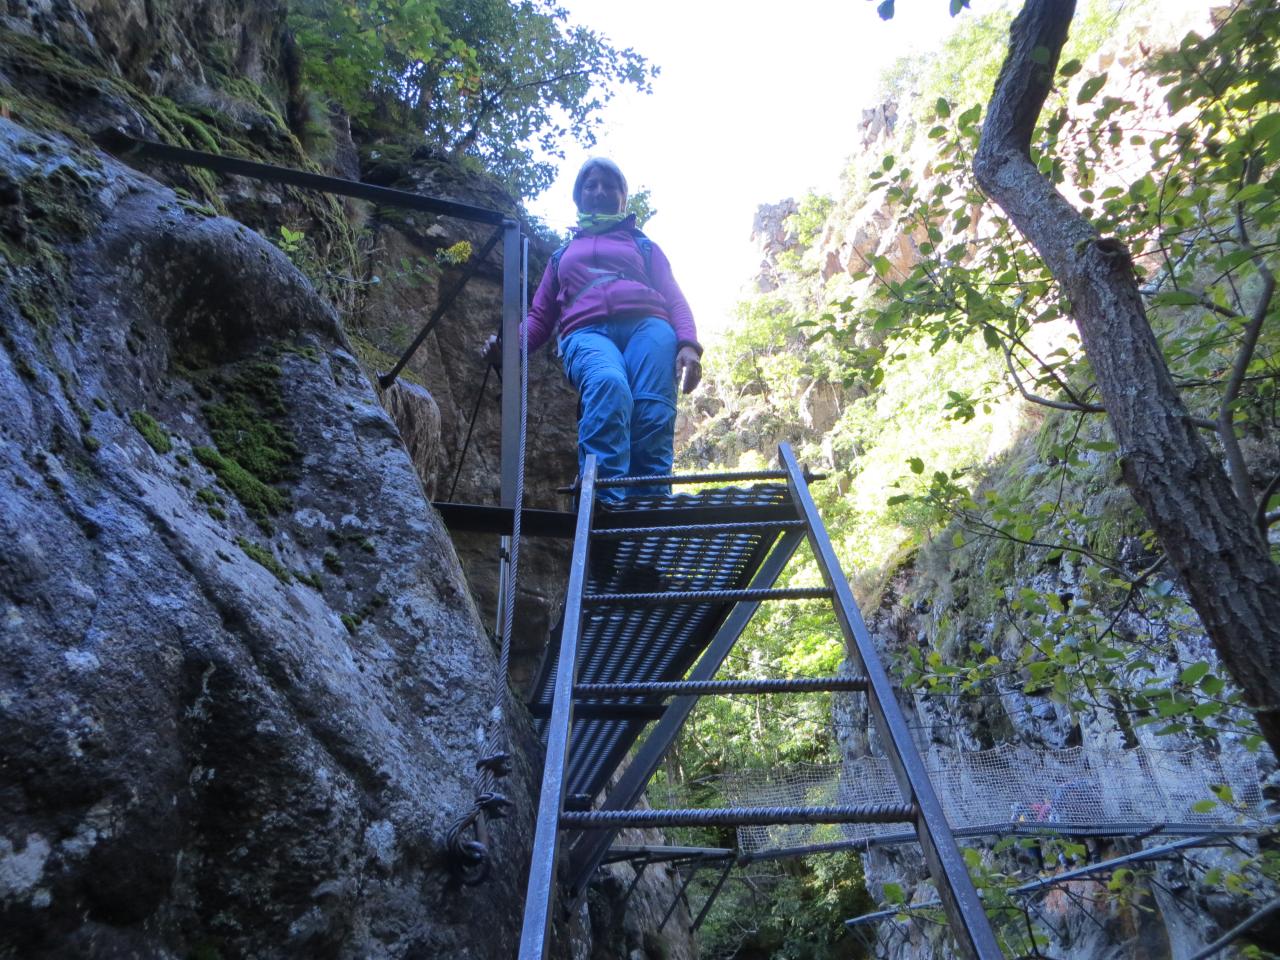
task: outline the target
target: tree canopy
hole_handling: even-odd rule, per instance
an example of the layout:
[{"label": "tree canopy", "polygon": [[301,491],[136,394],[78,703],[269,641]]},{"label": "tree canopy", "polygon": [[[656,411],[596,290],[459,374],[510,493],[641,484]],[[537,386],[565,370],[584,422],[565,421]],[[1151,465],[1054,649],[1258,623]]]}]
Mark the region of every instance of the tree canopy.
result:
[{"label": "tree canopy", "polygon": [[548,0],[291,0],[289,24],[302,55],[303,78],[314,91],[342,107],[357,124],[371,130],[420,130],[432,145],[476,158],[527,198],[549,187],[555,173],[554,158],[563,156],[563,145],[570,139],[588,147],[595,142],[602,107],[624,85],[646,91],[657,70],[633,49],[616,47],[598,32],[570,23],[567,10]]}]

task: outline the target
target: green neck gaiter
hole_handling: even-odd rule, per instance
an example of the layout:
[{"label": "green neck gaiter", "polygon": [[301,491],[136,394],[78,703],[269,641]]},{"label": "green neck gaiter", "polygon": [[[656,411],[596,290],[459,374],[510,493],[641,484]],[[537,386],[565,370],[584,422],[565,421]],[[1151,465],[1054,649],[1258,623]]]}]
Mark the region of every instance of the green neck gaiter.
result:
[{"label": "green neck gaiter", "polygon": [[630,215],[625,213],[613,214],[603,214],[579,212],[578,217],[578,227],[586,233],[597,234],[604,233],[622,223]]}]

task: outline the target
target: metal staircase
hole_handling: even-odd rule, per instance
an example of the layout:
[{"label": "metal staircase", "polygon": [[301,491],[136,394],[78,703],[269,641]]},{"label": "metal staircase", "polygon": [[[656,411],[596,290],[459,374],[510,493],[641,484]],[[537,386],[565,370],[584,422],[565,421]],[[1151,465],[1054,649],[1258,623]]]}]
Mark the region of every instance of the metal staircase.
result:
[{"label": "metal staircase", "polygon": [[[905,823],[913,825],[962,957],[991,960],[1003,956],[886,676],[808,490],[808,479],[787,444],[780,445],[780,471],[597,480],[594,458],[588,457],[580,482],[574,545],[558,651],[546,659],[530,704],[547,748],[519,955],[520,960],[543,960],[549,944],[562,830],[571,832],[564,894],[579,897],[620,828],[801,823]],[[753,807],[712,810],[634,810],[635,805],[700,696],[723,694],[863,690],[903,796],[900,803],[813,807]],[[715,675],[760,602],[828,598],[862,676],[716,681]],[[764,481],[752,487],[720,487],[693,494],[631,498],[621,510],[599,506],[595,492],[605,486]],[[807,538],[824,580],[824,588],[778,589],[773,585],[801,542]],[[620,763],[647,725],[657,721],[612,789],[596,801]]]}]

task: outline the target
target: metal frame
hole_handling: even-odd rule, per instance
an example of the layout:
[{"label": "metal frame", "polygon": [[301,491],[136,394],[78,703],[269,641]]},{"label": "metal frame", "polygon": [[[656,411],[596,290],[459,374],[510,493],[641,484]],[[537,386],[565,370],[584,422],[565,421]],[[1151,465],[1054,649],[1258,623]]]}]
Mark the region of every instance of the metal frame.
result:
[{"label": "metal frame", "polygon": [[107,130],[96,140],[103,149],[121,156],[137,156],[166,163],[200,167],[221,173],[286,184],[301,188],[351,197],[380,204],[398,206],[496,226],[508,218],[501,212],[467,204],[331,176],[189,149],[132,137],[120,130]]},{"label": "metal frame", "polygon": [[712,890],[708,896],[690,928],[690,933],[696,933],[706,918],[719,895],[735,864],[735,860],[729,859],[725,864]]},{"label": "metal frame", "polygon": [[587,455],[582,475],[582,490],[565,606],[552,715],[548,728],[544,770],[537,815],[518,960],[543,960],[548,950],[560,834],[559,826],[566,785],[566,761],[573,711],[573,690],[577,669],[577,647],[582,618],[581,598],[587,574],[590,529],[595,500],[596,457]]},{"label": "metal frame", "polygon": [[[678,696],[669,703],[665,714],[641,745],[617,783],[601,805],[603,811],[631,809],[639,799],[677,737],[686,719],[698,702],[697,695]],[[712,680],[760,604],[760,600],[746,600],[735,604],[687,678],[691,681]],[[618,830],[611,828],[586,832],[573,843],[570,854],[571,891],[575,899],[582,895],[589,879],[604,858]],[[789,528],[777,541],[752,580],[751,588],[771,588],[804,538],[803,531]]]},{"label": "metal frame", "polygon": [[928,868],[942,899],[959,952],[968,960],[995,960],[1004,956],[920,757],[889,680],[864,623],[804,479],[804,475],[788,443],[778,447],[794,501],[806,522],[809,542],[825,583],[834,592],[833,606],[848,647],[856,657],[868,682],[867,700],[879,734],[886,745],[888,758],[903,793],[916,808],[916,828]]}]

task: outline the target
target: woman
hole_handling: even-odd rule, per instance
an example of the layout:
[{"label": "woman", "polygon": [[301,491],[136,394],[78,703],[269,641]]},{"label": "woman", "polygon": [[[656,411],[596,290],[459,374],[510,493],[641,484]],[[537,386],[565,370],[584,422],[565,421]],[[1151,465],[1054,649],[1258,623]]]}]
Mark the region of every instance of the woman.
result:
[{"label": "woman", "polygon": [[[588,454],[596,454],[599,478],[669,475],[672,468],[677,382],[689,393],[698,385],[701,374],[699,345],[692,313],[661,250],[636,228],[634,215],[624,214],[628,188],[621,170],[608,159],[590,158],[574,180],[573,197],[580,220],[571,240],[552,257],[533,299],[527,318],[529,353],[546,343],[558,325],[565,372],[581,396],[578,444],[580,470]],[[643,487],[600,489],[598,500],[615,504],[629,495],[670,492],[665,484]]]}]

